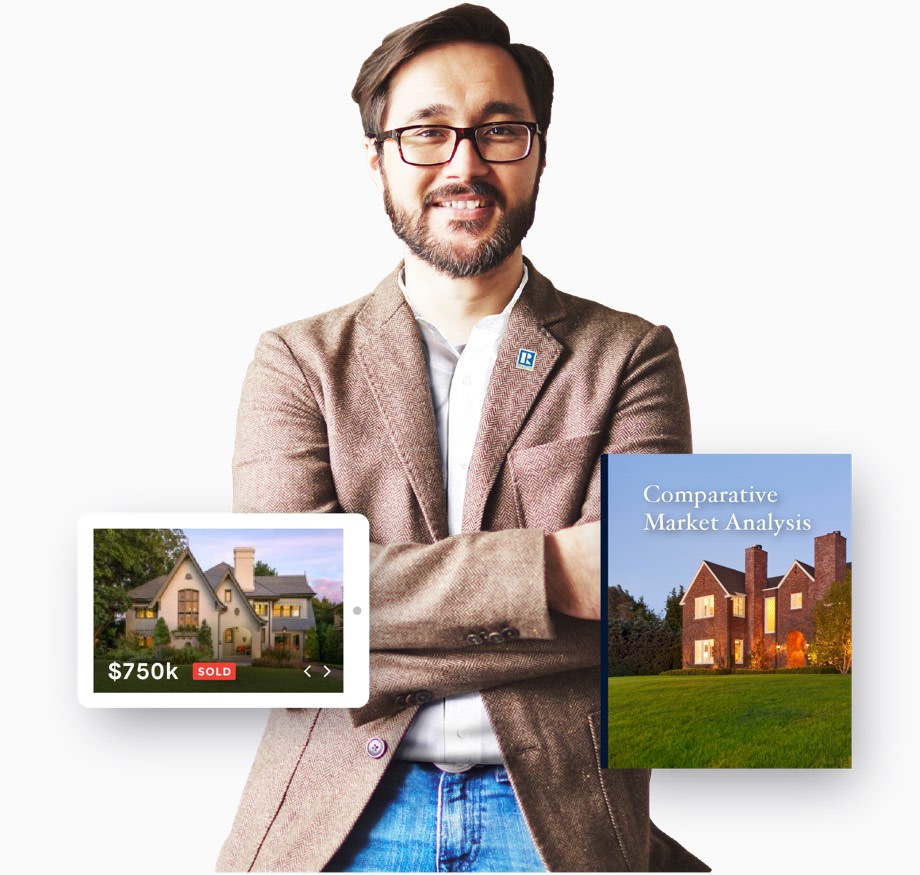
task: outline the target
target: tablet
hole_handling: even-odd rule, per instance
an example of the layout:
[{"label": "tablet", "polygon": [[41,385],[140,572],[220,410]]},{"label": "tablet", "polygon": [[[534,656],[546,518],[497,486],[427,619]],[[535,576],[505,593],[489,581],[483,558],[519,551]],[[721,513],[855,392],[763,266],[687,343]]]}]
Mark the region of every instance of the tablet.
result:
[{"label": "tablet", "polygon": [[83,706],[111,708],[193,708],[362,707],[369,697],[369,529],[366,517],[356,514],[274,514],[102,513],[87,515],[80,519],[78,535],[78,697]]}]

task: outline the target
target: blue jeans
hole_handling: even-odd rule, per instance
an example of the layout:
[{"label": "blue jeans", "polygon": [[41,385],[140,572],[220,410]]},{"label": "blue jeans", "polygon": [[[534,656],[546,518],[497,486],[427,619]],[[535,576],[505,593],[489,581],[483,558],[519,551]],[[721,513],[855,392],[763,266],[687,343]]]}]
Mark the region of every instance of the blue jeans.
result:
[{"label": "blue jeans", "polygon": [[445,773],[433,765],[398,761],[392,763],[345,843],[326,867],[326,871],[433,872],[544,872],[545,868],[536,850],[518,805],[504,766],[482,766],[457,774]]}]

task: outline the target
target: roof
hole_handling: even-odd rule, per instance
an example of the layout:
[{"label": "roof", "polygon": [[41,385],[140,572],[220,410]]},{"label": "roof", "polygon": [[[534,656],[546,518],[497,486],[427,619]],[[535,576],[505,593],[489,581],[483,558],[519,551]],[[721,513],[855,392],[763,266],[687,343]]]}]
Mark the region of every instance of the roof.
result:
[{"label": "roof", "polygon": [[315,628],[315,622],[308,618],[302,618],[284,617],[280,618],[276,617],[273,632],[275,635],[285,629],[289,632],[294,632],[305,631],[311,628]]},{"label": "roof", "polygon": [[[249,596],[267,598],[275,598],[285,596],[292,597],[307,597],[315,595],[315,591],[307,584],[306,574],[296,575],[254,576],[254,591],[243,591]],[[216,588],[227,574],[234,574],[235,580],[234,568],[225,561],[205,571],[205,575],[212,588]]]},{"label": "roof", "polygon": [[256,595],[262,595],[270,597],[291,596],[310,596],[315,595],[314,590],[308,585],[306,575],[281,575],[270,577],[259,576],[254,578]]},{"label": "roof", "polygon": [[731,592],[736,592],[742,594],[745,592],[745,576],[744,572],[704,560],[706,564],[726,591]]},{"label": "roof", "polygon": [[134,588],[128,591],[133,600],[146,602],[155,598],[160,591],[162,586],[167,579],[168,575],[161,575]]},{"label": "roof", "polygon": [[[128,591],[128,594],[136,604],[152,603],[158,601],[164,591],[178,572],[184,561],[188,559],[200,577],[207,578],[191,551],[186,546],[177,558],[168,574],[160,576]],[[215,607],[219,610],[225,610],[224,606],[220,603],[212,587],[212,594],[215,600]],[[185,577],[192,577],[188,573]]]},{"label": "roof", "polygon": [[[309,585],[305,574],[295,575],[259,576],[254,578],[254,591],[248,592],[239,587],[247,597],[263,598],[296,597],[307,597],[314,596],[315,592]],[[131,589],[128,593],[133,601],[145,603],[156,599],[180,562],[187,556],[194,558],[190,551],[184,550],[169,574],[160,576]],[[236,581],[233,567],[224,561],[201,573],[215,593],[218,587],[229,574]]]},{"label": "roof", "polygon": [[766,579],[763,591],[777,589],[785,578],[785,575],[778,575]]}]

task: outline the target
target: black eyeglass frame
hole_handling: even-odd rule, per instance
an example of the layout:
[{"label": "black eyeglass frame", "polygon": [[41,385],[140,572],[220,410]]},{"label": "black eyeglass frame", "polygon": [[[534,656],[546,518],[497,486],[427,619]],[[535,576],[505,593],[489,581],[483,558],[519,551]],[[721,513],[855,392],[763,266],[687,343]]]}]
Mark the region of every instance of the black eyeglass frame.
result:
[{"label": "black eyeglass frame", "polygon": [[[390,138],[396,141],[402,161],[411,166],[425,167],[438,166],[449,163],[454,157],[461,141],[465,139],[470,140],[479,158],[487,163],[513,163],[526,159],[530,155],[534,143],[535,135],[539,135],[545,139],[545,133],[538,123],[506,120],[486,123],[468,128],[462,128],[438,124],[414,125],[402,127],[374,134],[367,134],[379,148]],[[406,131],[433,128],[453,131],[455,135],[454,147],[449,158],[444,161],[427,164],[421,164],[409,161],[405,158],[402,148],[401,137]],[[518,158],[503,160],[488,159],[482,154],[475,132],[502,124],[523,126],[528,129],[530,136],[526,153]]]}]

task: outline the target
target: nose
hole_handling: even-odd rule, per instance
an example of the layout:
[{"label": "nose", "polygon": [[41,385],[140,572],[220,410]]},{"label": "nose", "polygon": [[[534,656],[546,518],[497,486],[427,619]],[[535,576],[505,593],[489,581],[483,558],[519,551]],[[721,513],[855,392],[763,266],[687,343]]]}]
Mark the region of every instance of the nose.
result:
[{"label": "nose", "polygon": [[471,179],[483,177],[489,173],[491,167],[479,155],[471,137],[462,139],[458,142],[453,158],[445,165],[447,177],[454,179]]}]

